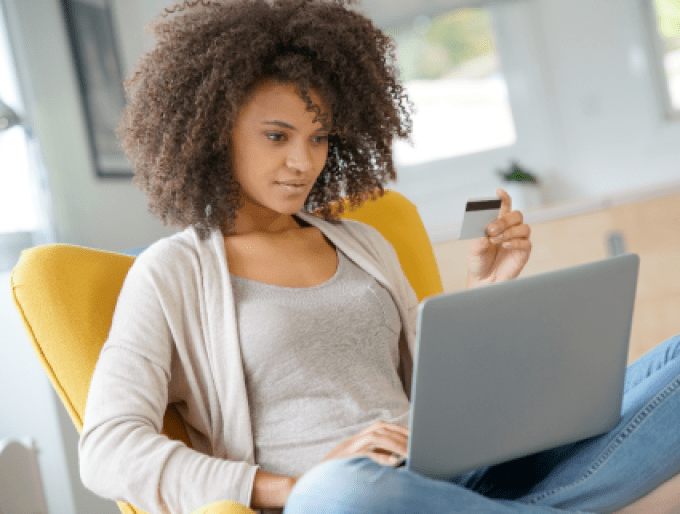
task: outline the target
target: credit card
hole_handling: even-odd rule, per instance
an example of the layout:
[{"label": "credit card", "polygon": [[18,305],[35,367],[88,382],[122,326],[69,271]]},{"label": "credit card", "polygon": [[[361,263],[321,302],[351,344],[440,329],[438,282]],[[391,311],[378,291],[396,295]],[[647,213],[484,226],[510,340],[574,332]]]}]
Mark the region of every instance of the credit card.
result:
[{"label": "credit card", "polygon": [[470,239],[487,237],[486,227],[498,218],[501,205],[501,198],[487,198],[485,199],[472,199],[467,201],[465,211],[461,228],[460,239]]}]

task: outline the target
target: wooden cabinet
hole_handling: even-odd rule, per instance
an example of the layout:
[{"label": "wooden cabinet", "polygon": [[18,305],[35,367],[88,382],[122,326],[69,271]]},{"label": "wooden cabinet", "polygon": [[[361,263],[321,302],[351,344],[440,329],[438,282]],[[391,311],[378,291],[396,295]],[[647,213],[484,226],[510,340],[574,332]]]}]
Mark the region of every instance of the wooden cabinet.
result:
[{"label": "wooden cabinet", "polygon": [[[640,271],[633,322],[629,358],[631,362],[653,347],[680,332],[680,194],[636,203],[618,206],[569,217],[532,224],[533,253],[524,272],[525,276],[605,258],[609,255],[608,238],[613,234],[622,236],[625,249],[640,256]],[[454,240],[433,245],[446,292],[464,288],[467,250],[467,242]]]}]

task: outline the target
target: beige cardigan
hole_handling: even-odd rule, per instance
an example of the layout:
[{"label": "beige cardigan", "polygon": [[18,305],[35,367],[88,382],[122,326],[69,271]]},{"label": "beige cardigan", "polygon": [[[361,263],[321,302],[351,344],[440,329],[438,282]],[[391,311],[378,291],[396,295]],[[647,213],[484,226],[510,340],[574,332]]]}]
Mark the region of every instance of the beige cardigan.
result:
[{"label": "beige cardigan", "polygon": [[[130,503],[150,513],[186,513],[217,500],[233,500],[249,506],[255,472],[253,440],[230,281],[223,238],[219,231],[214,231],[207,240],[200,240],[195,230],[191,228],[151,245],[135,262],[127,276],[117,304],[109,336],[101,352],[91,383],[79,447],[81,475],[84,485],[102,497]],[[409,391],[418,301],[402,271],[394,249],[374,228],[354,221],[329,223],[302,211],[298,216],[317,227],[352,260],[388,289],[397,306],[402,320],[402,379]],[[175,403],[187,426],[193,449],[159,434],[167,403]]]}]

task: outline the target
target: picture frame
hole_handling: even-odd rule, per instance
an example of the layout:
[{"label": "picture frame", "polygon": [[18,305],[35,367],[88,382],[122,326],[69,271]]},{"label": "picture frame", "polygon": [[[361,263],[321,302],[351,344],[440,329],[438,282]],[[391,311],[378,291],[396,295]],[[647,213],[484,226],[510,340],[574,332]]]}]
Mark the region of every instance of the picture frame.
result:
[{"label": "picture frame", "polygon": [[130,178],[134,174],[115,134],[115,130],[126,103],[121,66],[117,46],[110,0],[62,0],[63,11],[72,50],[89,140],[90,151],[97,176],[103,178]]}]

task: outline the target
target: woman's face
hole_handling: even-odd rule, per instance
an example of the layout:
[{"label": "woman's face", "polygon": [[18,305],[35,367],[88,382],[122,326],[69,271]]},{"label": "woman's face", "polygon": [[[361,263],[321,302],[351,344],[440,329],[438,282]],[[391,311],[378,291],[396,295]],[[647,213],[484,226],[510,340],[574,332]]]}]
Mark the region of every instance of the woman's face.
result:
[{"label": "woman's face", "polygon": [[[302,208],[309,193],[325,164],[328,151],[328,131],[319,120],[313,121],[317,114],[306,109],[306,104],[298,94],[294,85],[270,80],[258,85],[238,113],[231,137],[232,154],[235,177],[240,186],[244,203],[237,214],[248,212],[255,215],[294,214]],[[309,95],[314,104],[319,106],[323,114],[330,114],[327,105],[315,91],[311,90]]]}]

